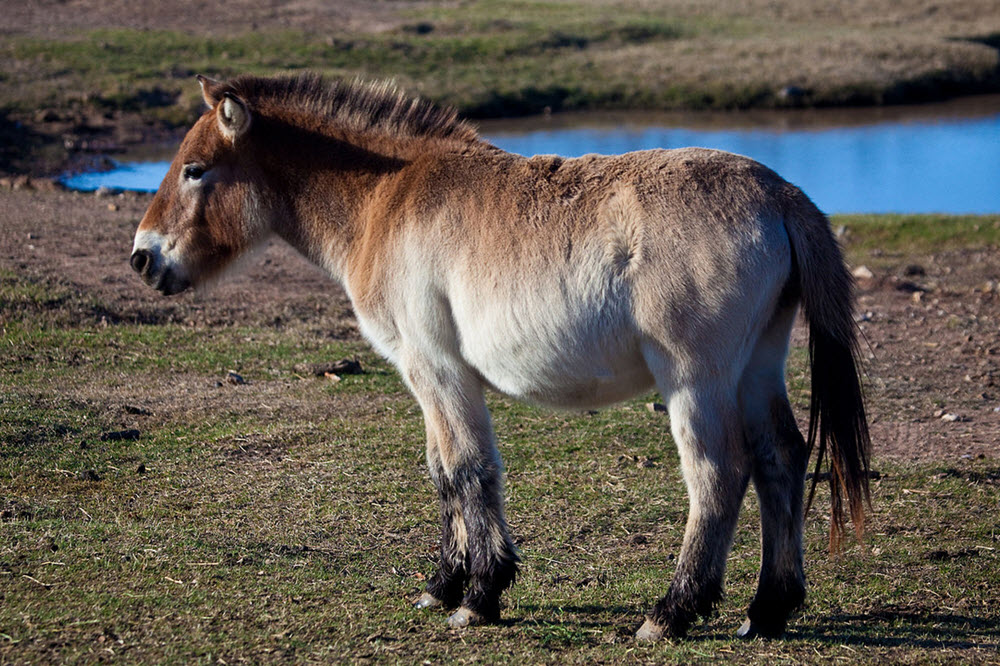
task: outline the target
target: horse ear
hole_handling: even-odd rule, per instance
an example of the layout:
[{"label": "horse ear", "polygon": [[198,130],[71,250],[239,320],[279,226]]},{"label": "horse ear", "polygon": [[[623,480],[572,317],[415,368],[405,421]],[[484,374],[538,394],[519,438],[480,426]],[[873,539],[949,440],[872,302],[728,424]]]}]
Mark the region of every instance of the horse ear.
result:
[{"label": "horse ear", "polygon": [[217,91],[223,87],[223,83],[201,75],[197,75],[197,79],[200,85],[204,101],[209,108],[214,108],[221,98]]},{"label": "horse ear", "polygon": [[223,97],[218,106],[218,119],[220,130],[229,141],[233,143],[250,128],[251,116],[246,104],[239,98],[231,93],[223,93]]}]

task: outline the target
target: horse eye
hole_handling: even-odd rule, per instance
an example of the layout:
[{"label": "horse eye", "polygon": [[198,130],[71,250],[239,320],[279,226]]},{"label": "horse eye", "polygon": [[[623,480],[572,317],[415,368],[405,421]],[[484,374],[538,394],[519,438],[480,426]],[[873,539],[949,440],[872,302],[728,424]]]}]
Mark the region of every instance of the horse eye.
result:
[{"label": "horse eye", "polygon": [[199,180],[205,174],[205,168],[198,165],[189,165],[184,168],[183,175],[186,180]]}]

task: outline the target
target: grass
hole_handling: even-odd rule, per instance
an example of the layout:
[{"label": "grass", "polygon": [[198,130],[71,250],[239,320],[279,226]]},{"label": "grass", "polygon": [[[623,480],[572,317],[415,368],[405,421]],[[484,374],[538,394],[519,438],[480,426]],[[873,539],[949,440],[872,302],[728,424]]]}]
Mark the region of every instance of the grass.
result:
[{"label": "grass", "polygon": [[[454,105],[470,116],[516,115],[540,112],[544,107],[559,108],[627,107],[650,94],[634,81],[616,80],[615,72],[595,72],[593,66],[578,69],[581,63],[574,53],[670,40],[685,32],[683,27],[650,16],[615,18],[597,24],[577,19],[546,27],[536,22],[512,22],[498,29],[495,21],[447,21],[434,33],[426,36],[405,31],[389,34],[318,36],[288,31],[234,36],[210,40],[177,31],[94,30],[59,40],[30,37],[12,38],[0,53],[0,59],[31,65],[31,78],[21,88],[15,78],[0,82],[0,86],[17,87],[18,94],[9,96],[12,111],[24,113],[40,107],[64,109],[82,105],[99,112],[142,111],[146,116],[180,124],[191,122],[201,110],[201,102],[192,80],[196,72],[224,78],[241,73],[269,74],[307,69],[319,70],[334,76],[392,78],[438,102]],[[39,77],[47,84],[36,85]]]},{"label": "grass", "polygon": [[[311,336],[301,327],[188,327],[169,323],[104,325],[78,317],[53,318],[50,311],[88,311],[99,305],[83,294],[4,270],[0,283],[0,661],[168,663],[307,662],[683,663],[725,659],[745,663],[856,661],[916,663],[995,662],[1000,638],[1000,594],[995,583],[1000,535],[1000,460],[964,460],[946,464],[902,464],[879,460],[868,537],[836,557],[827,554],[824,511],[814,510],[805,524],[810,600],[783,642],[740,642],[733,637],[752,594],[758,563],[757,509],[752,493],[745,505],[729,565],[726,599],[713,619],[695,629],[690,642],[635,645],[629,638],[642,615],[665,590],[682,537],[687,501],[664,416],[645,410],[653,394],[598,413],[557,413],[489,397],[505,461],[510,521],[525,559],[522,575],[507,597],[503,624],[462,633],[445,629],[443,614],[414,612],[407,604],[433,570],[437,537],[436,506],[423,464],[421,415],[396,374],[361,343]],[[913,248],[997,244],[993,218],[854,216],[834,220],[848,227],[849,252],[910,252]],[[333,382],[302,375],[299,364],[358,356],[368,372]],[[798,409],[808,402],[804,350],[794,349],[789,370],[792,398]],[[222,381],[231,368],[249,381],[235,386]],[[109,436],[133,428],[138,437]]]},{"label": "grass", "polygon": [[863,215],[836,215],[834,227],[843,227],[847,235],[848,259],[858,259],[885,256],[894,257],[968,248],[1000,246],[1000,221],[994,216],[952,216],[928,214],[920,215]]}]

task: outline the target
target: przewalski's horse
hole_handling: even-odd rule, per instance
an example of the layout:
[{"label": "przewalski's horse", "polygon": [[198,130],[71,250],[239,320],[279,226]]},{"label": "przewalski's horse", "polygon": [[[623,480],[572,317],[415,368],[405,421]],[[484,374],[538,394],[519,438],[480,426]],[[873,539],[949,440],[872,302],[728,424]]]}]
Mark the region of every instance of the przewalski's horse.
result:
[{"label": "przewalski's horse", "polygon": [[[439,494],[442,525],[441,560],[416,607],[458,608],[448,619],[453,628],[498,620],[501,594],[513,581],[519,559],[504,518],[501,463],[483,394],[486,388],[532,403],[575,409],[609,405],[656,386],[666,400],[690,500],[688,521],[673,582],[636,634],[640,640],[682,635],[721,598],[725,566],[740,506],[751,477],[760,500],[762,555],[758,588],[740,635],[779,636],[805,595],[802,542],[804,477],[811,448],[831,460],[831,541],[843,532],[848,515],[860,533],[867,493],[869,437],[856,365],[851,282],[827,220],[801,191],[750,158],[702,149],[656,150],[613,156],[523,158],[484,143],[456,114],[379,85],[326,83],[314,76],[273,79],[244,77],[225,83],[199,78],[209,109],[190,130],[138,229],[130,264],[146,282],[165,294],[175,294],[209,279],[274,233],[339,280],[350,297],[364,336],[396,366],[420,405],[426,422],[428,467]],[[809,322],[812,387],[808,444],[796,427],[783,377],[790,332],[800,303]]]}]

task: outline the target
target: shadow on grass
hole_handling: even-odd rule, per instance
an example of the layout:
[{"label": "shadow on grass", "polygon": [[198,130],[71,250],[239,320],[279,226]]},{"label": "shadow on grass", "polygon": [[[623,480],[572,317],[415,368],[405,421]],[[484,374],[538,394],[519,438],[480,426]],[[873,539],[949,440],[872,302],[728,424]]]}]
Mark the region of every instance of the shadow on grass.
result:
[{"label": "shadow on grass", "polygon": [[[819,618],[811,625],[793,619],[783,640],[866,647],[969,650],[982,649],[997,649],[1000,645],[1000,623],[996,619],[944,613],[919,613],[904,611],[884,610],[867,615],[857,614],[840,614]],[[641,623],[646,609],[636,607],[591,605],[573,606],[538,604],[521,604],[520,609],[535,616],[534,618],[504,618],[500,626],[527,628],[574,630],[601,629],[613,632],[629,640]],[[695,642],[736,640],[735,627],[696,625],[685,640]],[[576,618],[565,618],[566,614],[603,616],[608,619],[589,621]]]},{"label": "shadow on grass", "polygon": [[875,647],[901,647],[935,649],[997,649],[1000,644],[1000,624],[996,618],[982,618],[956,614],[940,613],[917,613],[904,611],[884,610],[865,615],[861,614],[832,615],[821,619],[823,626],[793,625],[789,638],[845,645]]},{"label": "shadow on grass", "polygon": [[[584,635],[589,636],[586,640],[593,641],[595,631],[605,635],[614,634],[616,641],[630,641],[644,620],[646,609],[618,605],[604,605],[520,604],[519,614],[531,615],[531,617],[511,617],[507,614],[499,621],[499,626],[518,629],[536,634],[545,643],[554,641],[572,643],[583,639]],[[581,616],[592,616],[592,619],[582,619]]]}]

